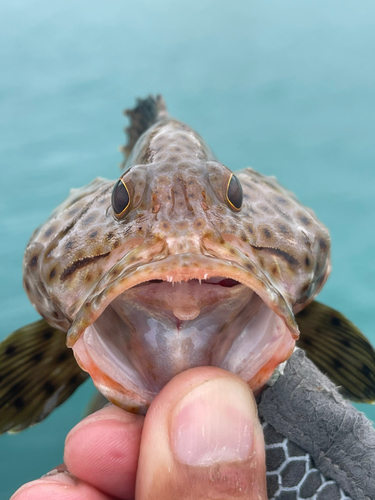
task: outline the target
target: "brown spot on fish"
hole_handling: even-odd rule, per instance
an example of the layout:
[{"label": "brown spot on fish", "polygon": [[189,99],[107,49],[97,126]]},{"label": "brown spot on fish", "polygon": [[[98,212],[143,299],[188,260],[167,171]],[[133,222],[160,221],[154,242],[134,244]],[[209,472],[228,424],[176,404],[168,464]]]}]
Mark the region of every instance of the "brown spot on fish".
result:
[{"label": "brown spot on fish", "polygon": [[372,370],[365,364],[363,364],[361,370],[364,375],[368,377],[372,375]]},{"label": "brown spot on fish", "polygon": [[56,268],[52,269],[49,275],[49,278],[52,279],[55,277],[56,273]]},{"label": "brown spot on fish", "polygon": [[13,403],[13,404],[18,410],[22,410],[25,406],[26,404],[23,398],[19,396],[20,397],[17,397]]},{"label": "brown spot on fish", "polygon": [[286,235],[287,234],[289,233],[289,229],[285,224],[279,223],[278,225],[277,223],[277,228],[279,229],[281,233]]},{"label": "brown spot on fish", "polygon": [[44,237],[46,238],[49,238],[56,230],[57,229],[53,226],[51,226],[51,227],[47,229],[48,230],[44,233]]},{"label": "brown spot on fish", "polygon": [[75,215],[80,211],[81,207],[78,206],[73,208],[68,211],[68,215],[71,216]]},{"label": "brown spot on fish", "polygon": [[107,253],[97,255],[90,257],[86,257],[73,262],[73,264],[66,268],[60,276],[60,281],[62,282],[66,280],[72,276],[76,271],[81,269],[100,259],[107,257],[110,253],[111,252],[105,252]]},{"label": "brown spot on fish", "polygon": [[263,227],[262,231],[264,235],[267,239],[271,238],[272,236],[271,232],[268,230],[270,229],[264,228]]},{"label": "brown spot on fish", "polygon": [[343,368],[343,365],[341,361],[336,358],[333,358],[332,361],[336,370],[339,370]]},{"label": "brown spot on fish", "polygon": [[63,351],[57,356],[56,361],[57,363],[61,363],[65,361],[68,358],[69,354],[68,347],[65,351]]},{"label": "brown spot on fish", "polygon": [[299,214],[298,217],[301,222],[307,227],[311,225],[312,221],[305,215],[303,214]]},{"label": "brown spot on fish", "polygon": [[46,381],[43,386],[43,390],[45,391],[47,395],[51,396],[56,390],[56,388],[50,381]]},{"label": "brown spot on fish", "polygon": [[35,267],[37,265],[38,259],[38,255],[35,255],[30,259],[29,263],[31,267]]},{"label": "brown spot on fish", "polygon": [[304,337],[303,340],[304,344],[306,344],[308,346],[312,346],[313,344],[312,340],[310,338],[306,337]]},{"label": "brown spot on fish", "polygon": [[53,335],[52,331],[48,330],[47,331],[43,333],[43,339],[45,340],[49,340],[52,336]]},{"label": "brown spot on fish", "polygon": [[91,232],[89,236],[91,239],[97,238],[95,237],[98,235],[98,231],[96,230],[92,232]]},{"label": "brown spot on fish", "polygon": [[97,219],[98,215],[99,214],[95,212],[90,214],[87,217],[83,218],[82,223],[83,226],[87,226],[91,224]]},{"label": "brown spot on fish", "polygon": [[328,245],[325,239],[321,237],[319,240],[319,244],[320,248],[324,251],[327,249]]},{"label": "brown spot on fish", "polygon": [[39,352],[34,355],[33,354],[32,360],[37,364],[43,359],[44,353],[41,351]]},{"label": "brown spot on fish", "polygon": [[270,210],[269,206],[268,206],[264,204],[260,205],[259,207],[263,212],[268,213],[270,212]]},{"label": "brown spot on fish", "polygon": [[331,324],[334,326],[340,327],[341,325],[341,321],[338,317],[334,316],[332,316],[331,320]]},{"label": "brown spot on fish", "polygon": [[26,382],[27,384],[26,380],[22,380],[17,382],[11,386],[9,392],[15,394],[22,392],[22,390],[25,388]]},{"label": "brown spot on fish", "polygon": [[16,353],[16,346],[12,344],[9,344],[6,349],[5,352],[5,353],[7,356],[11,356]]},{"label": "brown spot on fish", "polygon": [[74,244],[74,240],[69,240],[65,245],[65,249],[68,250],[73,248]]},{"label": "brown spot on fish", "polygon": [[281,196],[277,196],[275,199],[277,202],[283,205],[288,205],[289,203],[289,201],[285,198]]},{"label": "brown spot on fish", "polygon": [[253,230],[252,226],[248,225],[247,227],[247,231],[248,230],[250,234],[254,234],[254,230]]},{"label": "brown spot on fish", "polygon": [[311,263],[311,262],[308,256],[306,256],[305,259],[305,263],[306,267],[310,267]]}]

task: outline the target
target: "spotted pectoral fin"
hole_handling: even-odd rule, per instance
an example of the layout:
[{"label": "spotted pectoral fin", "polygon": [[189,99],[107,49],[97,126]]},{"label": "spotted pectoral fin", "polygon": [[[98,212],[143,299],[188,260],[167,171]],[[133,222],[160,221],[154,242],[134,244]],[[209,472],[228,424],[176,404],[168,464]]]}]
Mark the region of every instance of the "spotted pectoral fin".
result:
[{"label": "spotted pectoral fin", "polygon": [[375,401],[375,352],[371,344],[355,325],[339,312],[315,300],[295,316],[300,329],[301,335],[297,343],[298,347],[302,348],[319,369],[324,373],[336,384],[343,395],[354,401],[371,403]]},{"label": "spotted pectoral fin", "polygon": [[124,114],[130,118],[130,126],[125,129],[125,131],[128,137],[128,142],[122,148],[126,160],[127,159],[140,136],[160,119],[163,114],[166,114],[166,106],[162,95],[152,96],[151,95],[144,99],[138,99],[137,104],[133,109],[125,109]]},{"label": "spotted pectoral fin", "polygon": [[9,431],[15,432],[20,431],[42,420],[55,408],[65,401],[88,376],[76,363],[72,350],[67,348],[65,342],[67,333],[50,326],[44,319],[25,326],[15,331],[0,344],[0,434]]}]

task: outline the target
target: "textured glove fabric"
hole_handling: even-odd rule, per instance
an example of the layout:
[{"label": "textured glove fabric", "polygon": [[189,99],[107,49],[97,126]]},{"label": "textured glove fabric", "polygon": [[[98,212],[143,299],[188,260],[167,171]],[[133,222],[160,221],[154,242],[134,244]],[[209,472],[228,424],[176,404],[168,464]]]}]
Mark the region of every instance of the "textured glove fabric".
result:
[{"label": "textured glove fabric", "polygon": [[375,431],[370,421],[339,394],[333,383],[307,358],[302,350],[297,349],[286,364],[284,371],[273,384],[264,390],[259,401],[258,410],[264,426],[266,446],[268,495],[271,500],[297,500],[302,499],[325,500],[375,500]]}]

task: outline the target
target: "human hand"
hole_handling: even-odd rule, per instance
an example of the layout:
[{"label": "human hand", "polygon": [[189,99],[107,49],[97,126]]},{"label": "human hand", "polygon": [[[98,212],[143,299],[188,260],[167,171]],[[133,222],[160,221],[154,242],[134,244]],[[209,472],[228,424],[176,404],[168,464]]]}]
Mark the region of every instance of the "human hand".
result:
[{"label": "human hand", "polygon": [[38,480],[25,484],[12,496],[11,500],[112,500],[116,499],[159,500],[179,499],[266,500],[265,449],[262,429],[257,417],[256,405],[252,394],[246,383],[233,374],[214,367],[199,367],[182,372],[170,381],[155,398],[145,417],[129,413],[110,405],[87,417],[71,430],[66,439],[64,457],[65,466],[61,466]]}]

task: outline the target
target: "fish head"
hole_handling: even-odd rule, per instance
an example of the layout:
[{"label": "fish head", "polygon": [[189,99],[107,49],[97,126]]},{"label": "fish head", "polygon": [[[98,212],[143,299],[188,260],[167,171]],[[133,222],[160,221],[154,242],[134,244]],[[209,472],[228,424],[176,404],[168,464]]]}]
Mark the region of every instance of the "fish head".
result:
[{"label": "fish head", "polygon": [[198,134],[182,123],[172,119],[162,119],[139,138],[120,178],[115,181],[97,179],[84,188],[72,191],[71,195],[33,235],[27,248],[24,261],[24,286],[34,306],[50,324],[67,331],[67,345],[73,349],[78,364],[91,375],[96,386],[109,400],[127,410],[144,412],[160,389],[177,373],[194,366],[213,365],[239,374],[256,393],[262,388],[277,366],[291,355],[299,334],[294,314],[311,301],[321,288],[329,273],[329,237],[327,231],[310,210],[304,207],[272,178],[263,176],[250,168],[235,174],[217,160]]}]

